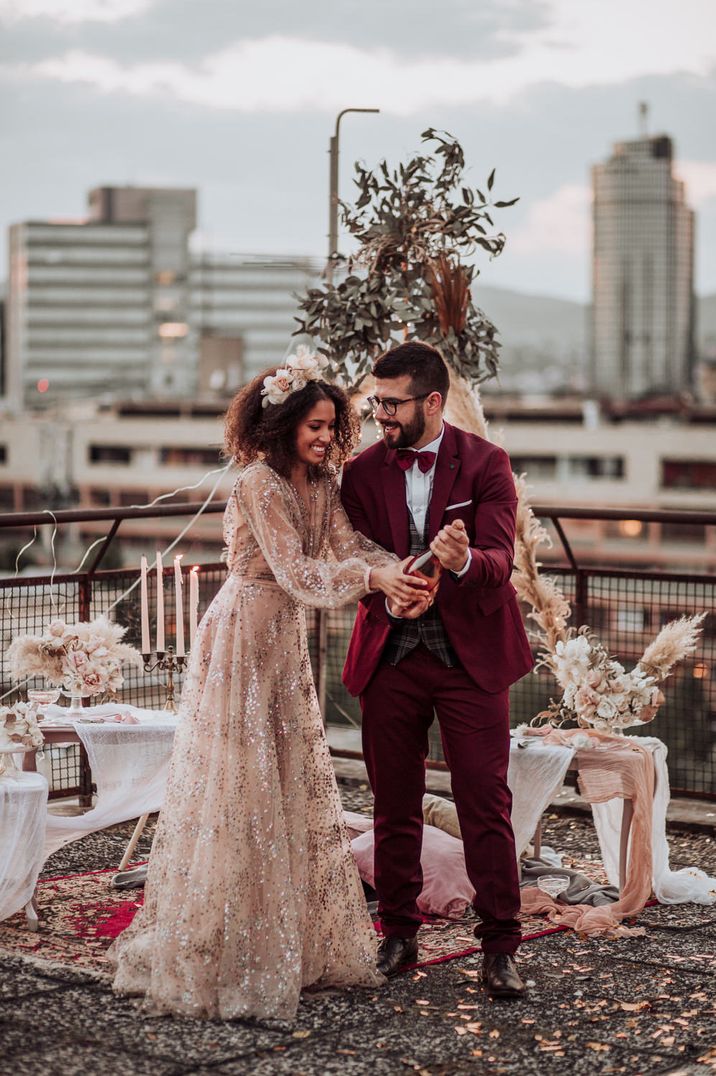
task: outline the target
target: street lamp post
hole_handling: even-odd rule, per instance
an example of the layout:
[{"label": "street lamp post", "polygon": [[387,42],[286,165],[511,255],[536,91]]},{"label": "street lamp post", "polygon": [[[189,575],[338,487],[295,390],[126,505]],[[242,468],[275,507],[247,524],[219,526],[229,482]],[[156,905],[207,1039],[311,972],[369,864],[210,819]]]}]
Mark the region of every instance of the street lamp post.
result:
[{"label": "street lamp post", "polygon": [[327,276],[330,283],[335,263],[335,256],[338,251],[338,194],[339,172],[339,143],[340,125],[342,117],[348,113],[379,113],[380,109],[372,108],[346,108],[337,115],[334,134],[330,139],[329,150],[330,164],[329,187],[329,231],[328,236],[329,242]]},{"label": "street lamp post", "polygon": [[[338,251],[338,213],[339,143],[340,123],[343,116],[350,112],[371,113],[378,113],[380,109],[370,108],[346,108],[337,114],[334,135],[330,138],[329,149],[330,166],[329,183],[329,245],[326,277],[328,284],[332,282],[336,255]],[[326,610],[320,610],[318,614],[318,664],[317,691],[319,706],[325,725],[326,721],[328,629],[328,615]]]}]

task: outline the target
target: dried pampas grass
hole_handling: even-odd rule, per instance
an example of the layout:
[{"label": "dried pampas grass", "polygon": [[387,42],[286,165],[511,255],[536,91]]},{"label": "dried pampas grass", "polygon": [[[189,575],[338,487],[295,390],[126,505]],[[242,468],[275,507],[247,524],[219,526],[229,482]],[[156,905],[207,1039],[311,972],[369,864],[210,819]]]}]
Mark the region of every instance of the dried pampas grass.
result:
[{"label": "dried pampas grass", "polygon": [[666,624],[644,652],[638,664],[649,674],[661,682],[668,676],[672,668],[686,657],[694,653],[700,636],[706,613],[701,613],[690,617],[684,616]]},{"label": "dried pampas grass", "polygon": [[515,567],[514,584],[520,600],[531,606],[531,612],[527,614],[528,618],[536,623],[539,629],[538,641],[552,654],[557,643],[567,637],[567,623],[571,614],[571,607],[553,577],[540,575],[541,563],[536,557],[539,545],[552,545],[551,540],[545,529],[535,516],[530,505],[524,476],[515,476],[518,503],[516,520]]}]

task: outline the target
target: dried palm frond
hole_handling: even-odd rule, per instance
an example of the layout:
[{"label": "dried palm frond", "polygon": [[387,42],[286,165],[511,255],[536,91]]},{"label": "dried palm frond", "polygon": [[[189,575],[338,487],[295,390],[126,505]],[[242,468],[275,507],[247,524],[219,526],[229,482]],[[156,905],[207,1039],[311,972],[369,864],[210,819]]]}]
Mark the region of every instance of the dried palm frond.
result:
[{"label": "dried palm frond", "polygon": [[450,420],[463,429],[476,434],[484,439],[488,439],[488,424],[482,408],[479,392],[476,386],[472,387],[449,366],[450,386],[447,407],[447,415]]},{"label": "dried palm frond", "polygon": [[513,580],[519,599],[532,607],[528,617],[537,624],[541,632],[540,641],[551,654],[554,650],[557,642],[566,638],[568,620],[571,614],[570,605],[558,586],[554,578],[540,574],[541,563],[537,558],[537,551],[540,545],[551,546],[551,540],[545,529],[533,513],[530,505],[524,476],[514,476],[518,500],[516,520],[515,569]]},{"label": "dried palm frond", "polygon": [[666,624],[645,651],[638,664],[659,681],[665,679],[675,664],[694,653],[701,633],[703,621],[707,614],[703,613],[689,617],[683,616]]},{"label": "dried palm frond", "polygon": [[446,254],[442,253],[428,261],[425,267],[425,278],[432,291],[441,331],[447,337],[451,328],[457,335],[464,331],[470,294],[469,281],[469,271],[466,267],[453,263]]}]

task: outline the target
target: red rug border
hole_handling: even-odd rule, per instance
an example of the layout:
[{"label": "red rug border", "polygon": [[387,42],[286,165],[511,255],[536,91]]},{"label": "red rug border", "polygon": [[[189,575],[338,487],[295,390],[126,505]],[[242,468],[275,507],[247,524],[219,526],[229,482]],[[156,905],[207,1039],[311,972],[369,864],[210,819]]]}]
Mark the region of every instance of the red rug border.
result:
[{"label": "red rug border", "polygon": [[[115,874],[120,873],[118,867],[114,868],[108,868],[92,871],[76,872],[66,875],[55,876],[48,878],[38,878],[37,885],[75,878],[85,877],[104,874]],[[125,870],[133,869],[147,864],[149,860],[139,861],[128,866]]]}]

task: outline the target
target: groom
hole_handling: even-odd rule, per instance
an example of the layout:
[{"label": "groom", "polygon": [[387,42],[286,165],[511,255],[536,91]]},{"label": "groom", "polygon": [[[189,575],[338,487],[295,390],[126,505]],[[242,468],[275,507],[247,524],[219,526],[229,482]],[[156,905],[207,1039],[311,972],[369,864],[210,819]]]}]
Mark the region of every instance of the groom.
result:
[{"label": "groom", "polygon": [[430,547],[444,568],[434,604],[415,620],[402,615],[410,610],[389,606],[382,594],[372,594],[361,600],[342,678],[349,692],[360,696],[364,755],[374,796],[375,878],[384,937],[379,952],[379,969],[388,976],[417,959],[417,932],[421,921],[416,902],[422,887],[421,853],[428,730],[436,714],[463,838],[467,872],[476,893],[474,907],[481,921],[476,929],[484,954],[483,976],[492,997],[520,997],[525,989],[512,958],[520,942],[518,872],[510,817],[511,797],[506,779],[509,757],[509,685],[531,670],[533,662],[511,581],[515,530],[516,494],[508,456],[501,448],[442,420],[450,382],[447,368],[437,349],[412,341],[388,351],[374,363],[375,395],[370,401],[384,437],[345,465],[341,497],[353,526],[402,558]]}]

